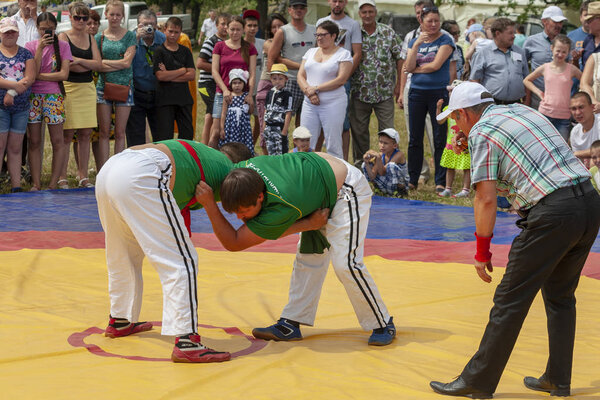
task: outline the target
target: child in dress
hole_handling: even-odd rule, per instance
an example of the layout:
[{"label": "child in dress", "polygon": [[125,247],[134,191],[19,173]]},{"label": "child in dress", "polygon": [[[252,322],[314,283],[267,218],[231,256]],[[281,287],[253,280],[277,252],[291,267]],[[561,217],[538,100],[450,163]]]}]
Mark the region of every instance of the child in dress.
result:
[{"label": "child in dress", "polygon": [[[467,149],[460,154],[456,154],[453,150],[452,141],[453,137],[460,131],[455,121],[451,118],[447,118],[448,122],[447,143],[441,158],[440,165],[446,168],[446,186],[444,190],[437,195],[441,197],[449,197],[451,196],[455,198],[468,197],[470,193],[470,155]],[[463,187],[461,191],[453,195],[452,192],[452,185],[456,174],[456,170],[463,170]],[[439,115],[442,111],[443,99],[440,99],[437,104],[436,114]],[[451,88],[457,85],[461,81],[454,81]]]},{"label": "child in dress", "polygon": [[373,182],[375,186],[385,194],[394,195],[396,192],[401,195],[406,195],[409,182],[408,172],[405,155],[398,149],[399,135],[395,129],[388,128],[378,132],[380,153],[370,149],[364,154],[363,159],[362,169],[365,176],[369,182]]},{"label": "child in dress", "polygon": [[232,99],[230,104],[223,103],[221,118],[221,138],[219,142],[219,147],[226,143],[235,142],[242,143],[248,147],[254,157],[254,150],[252,134],[252,130],[250,124],[250,115],[253,111],[253,105],[247,103],[246,99],[248,92],[244,90],[248,81],[249,73],[241,69],[234,69],[229,72],[230,89],[232,93]]},{"label": "child in dress", "polygon": [[294,130],[292,134],[293,138],[294,148],[289,152],[310,152],[314,151],[310,146],[310,139],[312,136],[309,130],[306,127],[300,126]]},{"label": "child in dress", "polygon": [[[570,51],[571,41],[567,36],[560,34],[553,39],[551,47],[552,53],[552,61],[544,64],[540,66],[523,80],[525,87],[542,99],[537,110],[545,115],[558,131],[565,140],[568,141],[570,132],[570,123],[571,113],[569,108],[573,78],[580,80],[582,73],[577,67],[566,61]],[[544,77],[545,92],[543,92],[534,85],[533,81],[542,76]]]},{"label": "child in dress", "polygon": [[600,192],[600,169],[599,171],[600,165],[600,140],[597,140],[592,143],[590,150],[591,154],[591,161],[592,167],[590,168],[590,172],[592,176],[592,182],[597,191]]}]

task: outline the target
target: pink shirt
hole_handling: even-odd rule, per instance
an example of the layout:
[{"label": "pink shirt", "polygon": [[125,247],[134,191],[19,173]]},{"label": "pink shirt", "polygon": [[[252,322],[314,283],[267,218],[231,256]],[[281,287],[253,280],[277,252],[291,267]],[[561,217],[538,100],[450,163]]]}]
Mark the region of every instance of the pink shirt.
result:
[{"label": "pink shirt", "polygon": [[[60,66],[57,66],[55,54],[53,45],[49,45],[43,49],[42,58],[42,63],[40,69],[42,73],[57,72],[60,70]],[[32,93],[39,94],[45,94],[60,93],[60,89],[57,81],[46,81],[36,80],[31,87]],[[73,60],[69,44],[65,41],[59,41],[59,48],[62,61],[63,60]],[[31,52],[34,57],[38,46],[38,39],[25,44],[25,48]]]},{"label": "pink shirt", "polygon": [[545,88],[543,100],[540,102],[538,111],[547,116],[558,119],[570,119],[571,115],[569,107],[572,83],[572,65],[568,64],[562,73],[553,72],[550,67],[551,63],[545,63],[543,72]]},{"label": "pink shirt", "polygon": [[[232,49],[227,46],[223,40],[214,45],[213,54],[218,54],[220,57],[219,69],[220,75],[226,86],[229,87],[229,72],[233,69],[238,68],[249,72],[249,65],[244,60],[241,53],[241,49]],[[256,55],[258,54],[254,44],[249,43],[250,46],[249,51],[249,56]],[[217,92],[222,94],[222,91],[218,85],[217,88]]]}]

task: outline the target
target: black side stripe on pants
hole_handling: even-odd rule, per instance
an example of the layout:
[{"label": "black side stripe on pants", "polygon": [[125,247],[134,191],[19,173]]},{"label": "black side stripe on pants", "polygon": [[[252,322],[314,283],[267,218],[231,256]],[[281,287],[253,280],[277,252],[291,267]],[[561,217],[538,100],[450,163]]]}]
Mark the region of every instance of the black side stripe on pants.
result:
[{"label": "black side stripe on pants", "polygon": [[[161,201],[175,240],[184,263],[186,269],[187,275],[189,297],[191,320],[191,333],[197,333],[197,317],[196,313],[197,303],[197,287],[195,270],[196,266],[194,264],[192,255],[188,246],[185,240],[185,236],[188,230],[183,230],[178,221],[176,216],[176,212],[172,204],[167,187],[168,180],[164,178],[164,173],[168,171],[171,166],[170,165],[162,172],[163,174],[159,180],[158,185]],[[184,248],[182,248],[182,243]]]},{"label": "black side stripe on pants", "polygon": [[[359,238],[360,216],[358,209],[358,201],[356,193],[354,190],[353,186],[344,183],[343,186],[349,189],[352,194],[352,198],[347,200],[349,213],[350,227],[350,235],[348,243],[349,247],[348,252],[348,267],[356,283],[372,311],[381,328],[385,327],[387,323],[372,291],[364,277],[362,271],[356,267],[356,251],[359,245]],[[355,209],[356,219],[353,215],[353,204]],[[366,291],[370,293],[370,299],[366,292]],[[355,218],[356,220],[356,228],[355,225]]]}]

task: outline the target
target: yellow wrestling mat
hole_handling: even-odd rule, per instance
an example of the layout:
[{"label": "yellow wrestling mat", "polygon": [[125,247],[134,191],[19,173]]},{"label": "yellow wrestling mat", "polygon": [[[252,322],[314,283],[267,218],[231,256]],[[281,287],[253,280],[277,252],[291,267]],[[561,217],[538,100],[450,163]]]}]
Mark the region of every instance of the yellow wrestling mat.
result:
[{"label": "yellow wrestling mat", "polygon": [[[367,346],[368,333],[361,330],[343,288],[330,270],[325,283],[315,327],[303,327],[304,341],[288,343],[251,340],[252,327],[272,325],[286,302],[293,255],[278,253],[230,253],[198,249],[200,258],[198,288],[200,333],[208,346],[234,353],[232,361],[220,364],[175,364],[168,361],[174,340],[160,335],[160,328],[125,338],[109,339],[101,334],[107,323],[109,309],[104,251],[63,248],[56,250],[21,250],[0,252],[1,303],[0,316],[0,398],[5,399],[249,399],[445,399],[429,390],[429,380],[451,381],[457,375],[477,348],[491,307],[493,291],[504,269],[495,269],[492,285],[481,282],[470,265],[391,261],[375,256],[367,257],[366,262],[396,323],[398,335],[392,345],[379,348]],[[600,399],[600,346],[597,340],[600,329],[600,281],[582,276],[578,291],[578,320],[572,388],[574,399]],[[547,356],[546,318],[539,295],[531,310],[495,395],[499,399],[541,399],[549,396],[525,389],[521,381],[524,375],[538,376],[544,370]],[[144,268],[145,287],[142,319],[160,322],[162,297],[158,276],[148,263]]]}]

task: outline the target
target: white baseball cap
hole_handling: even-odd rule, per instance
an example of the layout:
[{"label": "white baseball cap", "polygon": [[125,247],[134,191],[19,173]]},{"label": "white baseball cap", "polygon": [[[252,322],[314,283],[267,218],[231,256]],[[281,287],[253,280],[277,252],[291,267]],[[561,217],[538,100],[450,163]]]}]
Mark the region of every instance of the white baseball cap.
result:
[{"label": "white baseball cap", "polygon": [[389,137],[395,141],[397,143],[399,143],[399,135],[397,131],[395,129],[391,128],[387,128],[383,130],[382,129],[379,133],[378,131],[378,135],[385,135]]},{"label": "white baseball cap", "polygon": [[358,9],[359,9],[364,5],[370,5],[374,7],[376,7],[376,4],[374,0],[359,0],[358,3]]},{"label": "white baseball cap", "polygon": [[485,87],[478,83],[472,82],[463,82],[455,87],[452,91],[450,97],[448,108],[437,116],[437,120],[440,121],[448,117],[450,113],[456,110],[470,107],[487,102],[493,102],[493,96],[489,93]]},{"label": "white baseball cap", "polygon": [[303,126],[296,127],[292,134],[294,140],[295,139],[308,139],[312,137],[311,133],[310,132],[307,128]]},{"label": "white baseball cap", "polygon": [[561,22],[567,20],[562,11],[559,7],[555,6],[550,6],[546,8],[545,8],[542,15],[541,19],[547,19],[549,18],[553,20],[551,21],[557,22]]}]

